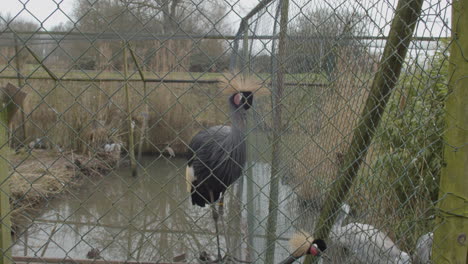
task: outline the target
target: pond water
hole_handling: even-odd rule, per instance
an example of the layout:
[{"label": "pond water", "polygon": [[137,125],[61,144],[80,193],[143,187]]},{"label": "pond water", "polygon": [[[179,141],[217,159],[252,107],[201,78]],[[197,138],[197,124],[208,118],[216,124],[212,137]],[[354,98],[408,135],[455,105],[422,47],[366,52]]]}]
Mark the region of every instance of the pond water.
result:
[{"label": "pond water", "polygon": [[[92,248],[99,250],[102,258],[106,260],[151,261],[172,261],[174,257],[185,253],[187,262],[196,262],[200,252],[204,251],[216,257],[217,250],[215,230],[210,208],[202,208],[191,205],[184,178],[186,160],[178,158],[173,159],[145,157],[142,163],[144,168],[138,177],[132,177],[128,168],[120,169],[102,178],[87,179],[83,187],[48,203],[42,211],[28,223],[26,230],[17,240],[13,250],[14,256],[35,256],[84,259]],[[265,229],[267,224],[270,166],[266,163],[259,162],[251,164],[253,198],[251,206],[252,214],[247,213],[247,191],[245,178],[237,183],[226,195],[224,221],[225,225],[221,227],[221,247],[223,251],[227,248],[240,259],[250,259],[257,263],[263,263],[265,248]],[[291,234],[295,219],[294,198],[289,187],[280,184],[280,199],[277,234],[281,238],[277,241],[275,259],[280,260],[287,256],[287,240]],[[248,246],[248,222],[252,223],[253,244]],[[242,199],[241,203],[233,194],[241,195]],[[227,244],[224,238],[224,233],[228,239]]]}]

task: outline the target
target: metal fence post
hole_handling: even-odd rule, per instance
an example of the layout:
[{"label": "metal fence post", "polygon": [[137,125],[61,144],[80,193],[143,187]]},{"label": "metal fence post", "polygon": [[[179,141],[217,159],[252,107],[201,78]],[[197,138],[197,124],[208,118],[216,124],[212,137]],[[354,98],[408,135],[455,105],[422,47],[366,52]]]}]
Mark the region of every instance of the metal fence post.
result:
[{"label": "metal fence post", "polygon": [[280,169],[281,165],[280,157],[281,139],[283,127],[282,118],[282,100],[284,87],[286,48],[286,38],[288,23],[289,0],[281,0],[281,6],[280,27],[278,49],[278,59],[277,88],[273,92],[273,131],[274,129],[272,140],[272,158],[269,199],[268,215],[266,231],[267,240],[266,243],[266,254],[265,263],[274,263],[276,237],[278,209]]},{"label": "metal fence post", "polygon": [[444,137],[444,165],[441,170],[439,190],[439,201],[437,208],[436,229],[434,233],[433,254],[433,263],[468,263],[468,145],[468,81],[467,77],[468,71],[468,64],[466,57],[468,50],[468,1],[453,1],[452,10],[452,41],[449,62],[449,91],[445,105],[445,117],[446,131]]},{"label": "metal fence post", "polygon": [[[254,126],[255,119],[254,118],[253,112],[251,112],[248,119],[247,126],[249,132],[247,136],[247,168],[245,172],[246,176],[246,192],[247,226],[248,230],[247,239],[247,260],[253,261],[257,257],[253,249],[254,245],[255,221],[254,191],[253,173],[254,155],[251,153],[255,150],[253,147],[255,143],[255,136],[252,134]],[[243,41],[244,56],[243,57],[245,62],[243,72],[244,76],[250,75],[250,52],[248,49],[248,27],[244,33],[244,43]]]}]

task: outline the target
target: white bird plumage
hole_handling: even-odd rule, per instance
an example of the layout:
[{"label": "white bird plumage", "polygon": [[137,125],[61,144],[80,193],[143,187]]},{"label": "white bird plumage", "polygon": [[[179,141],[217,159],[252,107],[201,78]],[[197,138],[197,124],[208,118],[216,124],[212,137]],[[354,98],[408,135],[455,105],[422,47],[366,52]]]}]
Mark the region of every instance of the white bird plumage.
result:
[{"label": "white bird plumage", "polygon": [[400,250],[388,236],[372,225],[359,223],[351,223],[344,226],[342,225],[350,211],[349,205],[343,204],[337,219],[332,229],[330,238],[341,246],[351,251],[353,255],[363,263],[373,263],[377,264],[384,263],[407,264],[411,263],[411,257],[405,252]]},{"label": "white bird plumage", "polygon": [[169,145],[165,147],[163,151],[166,151],[169,155],[170,158],[174,158],[176,155],[175,156],[175,152]]},{"label": "white bird plumage", "polygon": [[431,258],[433,239],[433,234],[434,233],[430,232],[421,236],[417,241],[415,251],[415,263],[418,264],[430,264],[431,262]]},{"label": "white bird plumage", "polygon": [[104,151],[106,152],[110,152],[108,153],[113,152],[120,153],[122,148],[122,143],[112,143],[110,144],[105,144],[104,147]]}]

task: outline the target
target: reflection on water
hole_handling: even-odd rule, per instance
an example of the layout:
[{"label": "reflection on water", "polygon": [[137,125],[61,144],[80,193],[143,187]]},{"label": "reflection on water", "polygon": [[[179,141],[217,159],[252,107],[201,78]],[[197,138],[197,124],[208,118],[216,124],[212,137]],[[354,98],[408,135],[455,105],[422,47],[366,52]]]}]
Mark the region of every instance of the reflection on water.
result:
[{"label": "reflection on water", "polygon": [[[43,211],[29,223],[27,231],[18,238],[13,250],[15,256],[26,256],[63,257],[83,259],[92,248],[98,249],[102,258],[108,260],[157,261],[171,261],[174,257],[185,253],[188,261],[194,262],[202,250],[216,256],[216,241],[213,222],[210,209],[191,206],[184,178],[186,160],[182,159],[156,159],[152,157],[146,157],[143,162],[146,171],[134,179],[128,169],[122,169],[100,179],[89,179],[85,186],[64,197],[51,201]],[[226,196],[226,206],[225,221],[228,227],[226,233],[229,238],[228,246],[231,251],[237,250],[237,257],[244,259],[249,256],[257,263],[262,263],[265,245],[264,237],[268,210],[268,183],[270,176],[269,164],[257,163],[252,166],[254,193],[253,202],[254,214],[250,216],[254,226],[254,245],[247,246],[247,236],[246,187],[236,191],[241,194],[242,203],[235,205],[237,199],[230,199],[238,185]],[[282,239],[278,240],[276,254],[278,259],[285,258],[287,243],[286,239],[291,233],[291,225],[295,218],[292,192],[283,185],[280,189],[280,210],[278,222],[278,234]],[[222,249],[226,249],[225,236],[221,236]],[[241,214],[231,212],[237,208],[241,208]]]}]

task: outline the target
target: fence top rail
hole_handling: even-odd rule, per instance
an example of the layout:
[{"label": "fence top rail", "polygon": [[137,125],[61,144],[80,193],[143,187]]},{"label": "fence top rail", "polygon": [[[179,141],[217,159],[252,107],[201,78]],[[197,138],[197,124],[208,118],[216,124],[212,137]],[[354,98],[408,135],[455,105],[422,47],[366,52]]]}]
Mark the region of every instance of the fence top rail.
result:
[{"label": "fence top rail", "polygon": [[[141,33],[103,33],[54,31],[8,31],[0,32],[0,40],[13,40],[16,38],[38,36],[33,39],[36,40],[87,40],[91,39],[110,40],[125,40],[129,41],[134,40],[165,40],[174,39],[185,40],[189,39],[198,40],[202,39],[225,40],[235,40],[237,35],[204,34],[163,34]],[[335,39],[344,40],[348,39],[361,40],[387,40],[388,36],[372,36],[368,35],[356,36],[317,36],[298,36],[290,35],[286,37],[291,40],[331,40]],[[274,35],[263,35],[249,34],[247,39],[256,40],[265,40],[278,39],[278,36]],[[414,36],[412,40],[421,41],[437,41],[451,38],[449,37],[434,37]]]},{"label": "fence top rail", "polygon": [[[60,78],[54,79],[50,77],[44,76],[33,76],[29,77],[21,76],[20,79],[41,80],[71,81],[74,82],[133,82],[164,83],[187,83],[210,84],[217,84],[222,81],[215,79],[210,80],[196,79],[173,79],[151,78],[145,78],[145,80],[140,79],[120,78]],[[285,85],[290,86],[296,86],[319,87],[323,87],[328,86],[328,84],[318,83],[296,82],[298,83],[286,82]],[[18,76],[0,76],[0,79],[18,79]],[[266,85],[271,85],[271,82],[262,82]]]},{"label": "fence top rail", "polygon": [[155,262],[133,261],[114,260],[92,259],[60,258],[40,257],[18,256],[13,256],[13,260],[17,263],[62,263],[85,264],[141,264],[187,264],[187,262]]}]

